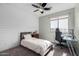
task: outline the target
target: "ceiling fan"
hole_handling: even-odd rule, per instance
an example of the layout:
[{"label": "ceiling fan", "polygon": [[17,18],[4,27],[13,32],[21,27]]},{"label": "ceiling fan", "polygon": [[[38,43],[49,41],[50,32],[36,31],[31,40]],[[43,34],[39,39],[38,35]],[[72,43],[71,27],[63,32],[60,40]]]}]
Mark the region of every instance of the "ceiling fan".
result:
[{"label": "ceiling fan", "polygon": [[51,7],[46,7],[47,3],[39,3],[35,4],[32,4],[33,8],[34,7],[38,9],[34,10],[34,12],[40,11],[41,14],[43,14],[45,10],[46,11],[51,10]]}]

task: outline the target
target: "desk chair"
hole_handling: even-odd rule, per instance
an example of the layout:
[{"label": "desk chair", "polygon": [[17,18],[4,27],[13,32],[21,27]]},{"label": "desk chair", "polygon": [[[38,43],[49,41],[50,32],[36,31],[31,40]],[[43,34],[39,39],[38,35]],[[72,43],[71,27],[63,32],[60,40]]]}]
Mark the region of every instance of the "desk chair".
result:
[{"label": "desk chair", "polygon": [[63,40],[62,36],[61,38],[62,31],[61,33],[58,27],[55,32],[56,36],[55,35],[55,40],[59,42],[60,43],[56,45],[61,46],[62,49],[62,46],[65,46],[62,44],[63,42],[66,43],[66,40]]}]

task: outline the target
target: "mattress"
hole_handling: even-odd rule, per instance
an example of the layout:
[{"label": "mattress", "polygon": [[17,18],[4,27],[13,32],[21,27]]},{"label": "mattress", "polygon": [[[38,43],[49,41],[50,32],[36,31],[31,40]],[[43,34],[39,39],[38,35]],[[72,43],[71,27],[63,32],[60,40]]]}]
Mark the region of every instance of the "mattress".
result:
[{"label": "mattress", "polygon": [[37,53],[39,53],[41,55],[45,55],[45,54],[49,49],[49,47],[53,44],[51,42],[46,40],[34,38],[30,38],[28,39],[24,39],[21,41],[21,45],[30,49]]}]

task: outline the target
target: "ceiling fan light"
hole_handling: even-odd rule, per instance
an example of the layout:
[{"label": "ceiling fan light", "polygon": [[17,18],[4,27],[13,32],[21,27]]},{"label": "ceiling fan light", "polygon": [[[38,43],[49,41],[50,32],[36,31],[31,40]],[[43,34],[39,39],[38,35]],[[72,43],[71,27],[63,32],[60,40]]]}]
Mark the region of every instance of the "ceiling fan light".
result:
[{"label": "ceiling fan light", "polygon": [[41,12],[44,10],[40,9],[38,10]]}]

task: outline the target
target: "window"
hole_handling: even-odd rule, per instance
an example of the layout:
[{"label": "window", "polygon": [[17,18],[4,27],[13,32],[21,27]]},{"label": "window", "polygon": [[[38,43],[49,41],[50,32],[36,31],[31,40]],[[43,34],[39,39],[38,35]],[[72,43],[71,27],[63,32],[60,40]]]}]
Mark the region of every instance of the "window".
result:
[{"label": "window", "polygon": [[51,29],[56,29],[57,27],[57,20],[53,21],[51,21]]},{"label": "window", "polygon": [[68,20],[69,16],[67,15],[62,15],[64,16],[54,17],[56,18],[51,18],[50,23],[51,30],[54,29],[59,28],[60,30],[60,31],[64,32],[68,32]]}]

